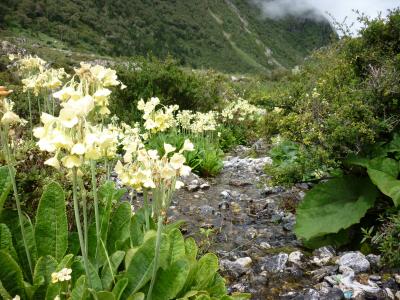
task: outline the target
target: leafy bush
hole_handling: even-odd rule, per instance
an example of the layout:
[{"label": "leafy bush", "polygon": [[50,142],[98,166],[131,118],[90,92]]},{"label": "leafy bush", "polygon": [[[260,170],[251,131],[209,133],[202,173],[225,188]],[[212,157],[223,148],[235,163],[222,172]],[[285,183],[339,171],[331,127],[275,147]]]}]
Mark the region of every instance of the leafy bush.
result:
[{"label": "leafy bush", "polygon": [[161,61],[153,57],[146,59],[138,58],[130,62],[128,67],[119,67],[118,75],[122,82],[127,85],[126,89],[116,92],[110,108],[112,112],[119,116],[122,120],[129,122],[140,119],[137,109],[137,102],[141,99],[147,99],[158,96],[164,105],[178,104],[181,109],[200,111],[206,111],[218,108],[221,104],[222,99],[221,94],[221,86],[223,77],[212,72],[204,73],[199,73],[183,69],[171,58]]},{"label": "leafy bush", "polygon": [[172,132],[156,135],[148,141],[147,146],[152,149],[157,149],[160,154],[164,154],[164,143],[169,143],[178,149],[181,148],[184,143],[185,139],[190,138],[195,146],[195,150],[184,154],[186,159],[186,163],[191,167],[193,172],[203,177],[212,177],[218,175],[222,169],[223,165],[222,163],[223,153],[220,149],[218,144],[211,141],[211,138],[204,136],[187,136],[183,134],[179,134],[175,131],[170,131]]},{"label": "leafy bush", "polygon": [[398,267],[400,264],[400,215],[398,211],[396,212],[388,213],[382,216],[380,220],[382,223],[374,233],[374,227],[371,227],[369,231],[365,231],[365,235],[364,240],[370,242],[372,247],[380,251],[382,256],[382,263],[387,266],[392,267]]},{"label": "leafy bush", "polygon": [[265,167],[265,172],[272,177],[270,180],[272,185],[284,185],[288,186],[298,182],[302,182],[315,180],[319,180],[324,177],[328,176],[328,171],[323,164],[327,159],[322,155],[325,153],[320,153],[312,149],[308,149],[301,145],[287,140],[283,140],[276,143],[269,152],[269,154],[273,162],[270,166],[268,163]]}]

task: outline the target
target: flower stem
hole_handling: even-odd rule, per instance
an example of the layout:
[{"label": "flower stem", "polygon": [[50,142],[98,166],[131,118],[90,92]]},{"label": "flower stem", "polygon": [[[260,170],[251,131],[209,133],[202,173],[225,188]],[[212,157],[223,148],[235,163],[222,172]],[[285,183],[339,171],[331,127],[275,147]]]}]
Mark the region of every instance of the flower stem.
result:
[{"label": "flower stem", "polygon": [[89,272],[89,263],[86,250],[85,247],[84,239],[82,231],[81,223],[80,222],[79,207],[77,191],[78,180],[77,179],[77,169],[75,166],[72,170],[73,174],[73,202],[75,219],[77,228],[80,245],[81,250],[84,262],[84,265],[87,278],[90,287],[91,286]]},{"label": "flower stem", "polygon": [[146,227],[146,231],[150,230],[149,216],[148,207],[148,194],[147,190],[145,190],[143,191],[144,207],[145,221]]},{"label": "flower stem", "polygon": [[154,287],[155,282],[158,269],[160,251],[161,237],[163,225],[163,217],[160,215],[158,218],[157,232],[156,243],[155,255],[151,281],[150,285],[146,299],[151,300],[153,287]]},{"label": "flower stem", "polygon": [[[97,240],[98,242],[100,238],[101,240],[100,223],[99,211],[98,196],[97,189],[96,168],[96,162],[93,160],[90,161],[91,172],[91,176],[92,188],[94,203],[95,216],[95,220],[96,232]],[[96,258],[97,256],[98,248],[98,244],[97,242],[96,251]]]},{"label": "flower stem", "polygon": [[29,112],[30,128],[30,137],[32,141],[33,139],[33,125],[32,114],[32,110],[31,105],[32,107],[31,101],[31,97],[29,89],[28,92],[28,102]]},{"label": "flower stem", "polygon": [[83,223],[84,227],[83,231],[85,248],[86,253],[88,253],[88,230],[87,211],[87,203],[86,190],[83,183],[83,179],[79,180],[81,195],[82,199],[83,211]]},{"label": "flower stem", "polygon": [[18,213],[19,223],[21,230],[22,237],[24,245],[25,251],[31,274],[33,277],[33,269],[31,259],[30,251],[27,242],[24,225],[23,220],[23,216],[17,188],[16,184],[15,175],[15,171],[12,165],[12,156],[10,150],[8,146],[8,126],[5,126],[4,130],[2,130],[4,153],[6,157],[6,160],[12,185]]}]

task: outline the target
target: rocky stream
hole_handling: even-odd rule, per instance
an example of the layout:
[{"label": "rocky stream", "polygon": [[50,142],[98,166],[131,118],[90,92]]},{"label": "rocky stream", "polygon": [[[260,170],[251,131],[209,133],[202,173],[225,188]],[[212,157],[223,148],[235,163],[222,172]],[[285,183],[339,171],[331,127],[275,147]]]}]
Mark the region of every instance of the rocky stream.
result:
[{"label": "rocky stream", "polygon": [[186,235],[195,237],[203,251],[212,251],[220,257],[220,268],[227,281],[230,291],[250,292],[253,299],[320,300],[360,299],[400,299],[400,275],[393,273],[385,273],[380,266],[380,257],[376,255],[364,255],[357,251],[338,252],[333,247],[325,247],[312,251],[302,247],[301,242],[297,240],[293,230],[295,223],[294,207],[303,198],[310,185],[305,183],[296,185],[288,189],[280,187],[269,187],[265,185],[267,175],[263,171],[264,164],[272,162],[269,157],[257,157],[254,153],[267,153],[263,149],[262,143],[258,142],[252,148],[240,147],[225,158],[223,171],[215,178],[205,180],[194,175],[185,178],[186,188],[176,193],[170,212],[170,221],[185,220],[185,224],[182,228]]}]

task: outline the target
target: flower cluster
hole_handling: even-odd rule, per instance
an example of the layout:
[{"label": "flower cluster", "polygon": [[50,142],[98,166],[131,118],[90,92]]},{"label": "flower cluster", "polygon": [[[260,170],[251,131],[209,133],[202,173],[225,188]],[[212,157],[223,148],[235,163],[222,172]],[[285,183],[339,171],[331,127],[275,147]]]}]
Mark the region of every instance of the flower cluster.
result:
[{"label": "flower cluster", "polygon": [[64,166],[69,169],[76,167],[80,167],[85,161],[98,159],[102,157],[110,158],[115,156],[116,150],[118,143],[119,131],[112,125],[107,127],[96,125],[92,125],[91,120],[95,118],[98,114],[102,116],[109,113],[108,106],[109,104],[108,99],[111,92],[107,87],[118,85],[123,85],[117,79],[115,71],[101,66],[92,66],[82,63],[80,68],[75,70],[76,75],[59,91],[54,93],[54,97],[60,100],[61,108],[58,118],[42,112],[41,120],[43,126],[34,129],[34,136],[39,139],[37,144],[42,151],[46,151],[51,153],[55,153],[55,156],[46,161],[45,164],[58,168],[60,167],[59,156],[63,156],[61,161]]},{"label": "flower cluster", "polygon": [[210,111],[206,113],[198,112],[195,113],[189,110],[183,110],[178,113],[176,117],[177,122],[182,129],[194,133],[203,133],[209,131],[215,131],[217,126],[217,122],[218,112],[214,111]]},{"label": "flower cluster", "polygon": [[176,180],[177,177],[182,176],[186,176],[190,173],[191,169],[189,166],[185,165],[186,160],[183,154],[186,151],[194,151],[194,146],[189,140],[185,140],[184,144],[180,150],[176,152],[177,149],[169,144],[164,144],[164,149],[165,153],[161,158],[157,150],[146,150],[143,145],[138,145],[138,150],[130,153],[133,154],[129,157],[125,155],[123,164],[118,160],[115,170],[124,185],[130,186],[136,190],[141,191],[144,189],[154,189],[157,187],[163,187],[167,189],[178,189],[183,186],[182,182]]},{"label": "flower cluster", "polygon": [[66,268],[64,268],[58,272],[53,272],[51,275],[51,279],[52,283],[62,282],[71,280],[71,277],[72,269]]},{"label": "flower cluster", "polygon": [[44,91],[51,91],[56,89],[62,86],[62,79],[69,77],[63,68],[58,69],[48,68],[46,66],[46,61],[36,56],[31,56],[31,55],[23,57],[19,55],[15,56],[16,55],[9,54],[9,59],[14,62],[18,70],[19,75],[23,77],[22,81],[24,93],[25,91],[32,90],[36,97]]},{"label": "flower cluster", "polygon": [[0,123],[3,125],[9,125],[20,124],[24,125],[25,121],[16,114],[13,112],[13,108],[14,104],[11,100],[7,99],[6,97],[12,93],[12,90],[7,90],[7,88],[3,86],[0,86]]},{"label": "flower cluster", "polygon": [[152,133],[163,132],[172,127],[176,125],[176,121],[174,116],[174,112],[178,110],[180,106],[174,105],[168,106],[164,106],[156,111],[156,107],[160,104],[160,100],[156,97],[152,97],[149,102],[144,103],[143,99],[139,101],[137,106],[138,110],[142,111],[144,112],[142,117],[145,121],[144,125],[145,129]]},{"label": "flower cluster", "polygon": [[230,103],[221,113],[222,121],[226,122],[230,120],[236,119],[239,121],[244,121],[244,120],[249,118],[251,119],[255,117],[260,115],[265,114],[265,110],[258,107],[249,103],[248,101],[241,99],[238,100],[238,101]]}]

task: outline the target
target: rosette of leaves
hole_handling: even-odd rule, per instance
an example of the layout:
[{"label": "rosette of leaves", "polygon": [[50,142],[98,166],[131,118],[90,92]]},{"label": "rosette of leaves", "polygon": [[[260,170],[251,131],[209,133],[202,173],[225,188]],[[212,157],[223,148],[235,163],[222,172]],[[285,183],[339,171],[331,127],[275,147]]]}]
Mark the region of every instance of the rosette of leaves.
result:
[{"label": "rosette of leaves", "polygon": [[[62,299],[82,300],[91,299],[111,300],[128,299],[146,299],[154,268],[156,248],[156,225],[152,220],[150,230],[146,231],[143,208],[133,215],[130,203],[120,201],[126,191],[115,188],[113,183],[109,182],[99,188],[101,226],[100,237],[96,236],[94,219],[89,227],[88,254],[90,265],[89,276],[86,275],[75,232],[68,232],[64,193],[60,185],[52,183],[46,187],[41,198],[34,224],[26,218],[24,224],[31,255],[31,259],[35,266],[33,274],[30,273],[15,212],[5,209],[0,216],[0,296],[6,299],[11,299],[17,295],[24,299],[53,300],[57,295]],[[248,294],[227,295],[224,279],[218,273],[219,266],[217,257],[210,253],[198,258],[198,247],[192,238],[184,239],[176,223],[165,226],[162,233],[155,284],[151,294],[151,299],[250,299]],[[63,268],[72,268],[72,279],[67,282],[51,282],[51,274]],[[97,247],[97,239],[102,247]]]},{"label": "rosette of leaves", "polygon": [[400,136],[396,135],[392,141],[379,147],[370,153],[369,158],[354,157],[347,159],[347,165],[365,168],[365,176],[349,175],[333,179],[315,186],[312,190],[308,192],[297,210],[296,235],[312,248],[318,247],[325,244],[335,244],[340,245],[347,242],[347,236],[346,229],[360,222],[370,208],[375,206],[376,199],[384,197],[390,198],[396,208],[400,205],[400,182],[398,178],[400,171],[399,163],[400,155]]}]

